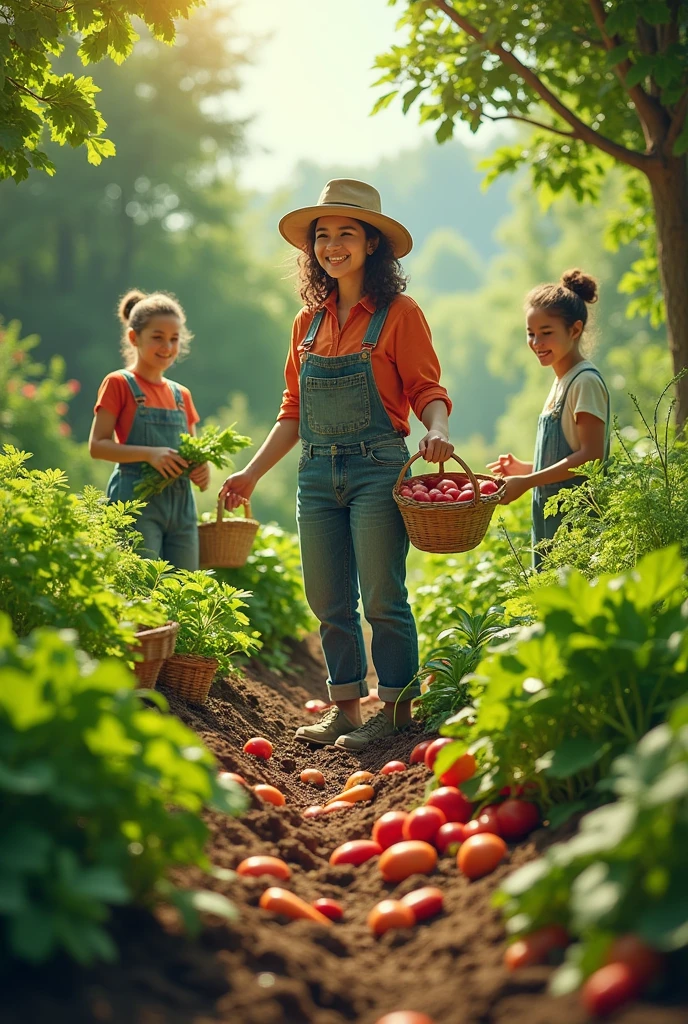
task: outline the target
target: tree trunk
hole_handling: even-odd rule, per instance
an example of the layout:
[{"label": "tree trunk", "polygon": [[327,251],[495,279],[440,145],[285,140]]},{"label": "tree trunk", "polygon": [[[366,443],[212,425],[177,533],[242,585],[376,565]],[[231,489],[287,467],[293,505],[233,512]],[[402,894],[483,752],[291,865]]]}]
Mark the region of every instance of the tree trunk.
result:
[{"label": "tree trunk", "polygon": [[[685,156],[672,158],[660,169],[649,176],[656,218],[659,268],[665,303],[669,346],[672,354],[674,374],[688,366],[688,166]],[[678,385],[676,414],[678,426],[682,426],[688,419],[688,374]]]}]

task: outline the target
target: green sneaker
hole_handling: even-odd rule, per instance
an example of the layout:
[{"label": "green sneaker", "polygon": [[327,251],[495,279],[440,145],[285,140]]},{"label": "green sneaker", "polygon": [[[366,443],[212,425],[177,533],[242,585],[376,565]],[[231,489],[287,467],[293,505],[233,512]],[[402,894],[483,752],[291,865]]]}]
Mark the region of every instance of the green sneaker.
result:
[{"label": "green sneaker", "polygon": [[310,726],[303,726],[298,729],[294,738],[300,741],[320,745],[332,745],[347,733],[356,730],[356,725],[350,721],[343,711],[334,706],[327,710],[319,722]]},{"label": "green sneaker", "polygon": [[340,736],[336,741],[335,745],[344,749],[357,752],[362,750],[373,741],[383,738],[390,737],[401,731],[394,726],[392,721],[386,716],[384,712],[380,711],[361,726]]}]

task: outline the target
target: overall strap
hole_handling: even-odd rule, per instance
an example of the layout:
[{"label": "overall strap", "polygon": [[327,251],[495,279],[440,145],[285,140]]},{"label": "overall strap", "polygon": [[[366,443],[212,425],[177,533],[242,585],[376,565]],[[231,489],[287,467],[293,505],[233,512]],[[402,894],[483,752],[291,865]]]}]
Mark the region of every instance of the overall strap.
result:
[{"label": "overall strap", "polygon": [[178,410],[186,412],[186,408],[180,386],[177,382],[167,379],[166,382],[170,387]]},{"label": "overall strap", "polygon": [[567,396],[570,389],[574,382],[583,374],[587,372],[594,373],[602,383],[609,401],[609,393],[601,374],[596,367],[585,367],[578,372],[568,383],[561,399],[557,404],[557,408],[561,411],[564,408]]},{"label": "overall strap", "polygon": [[125,369],[122,371],[122,375],[126,381],[131,391],[137,406],[145,406],[146,397],[137,382],[134,375],[131,371]]},{"label": "overall strap", "polygon": [[372,316],[362,343],[363,349],[373,349],[377,344],[389,310],[389,306],[387,305],[376,310]]},{"label": "overall strap", "polygon": [[303,351],[309,351],[313,344],[321,323],[325,315],[325,309],[321,308],[315,315],[310,325],[302,346]]}]

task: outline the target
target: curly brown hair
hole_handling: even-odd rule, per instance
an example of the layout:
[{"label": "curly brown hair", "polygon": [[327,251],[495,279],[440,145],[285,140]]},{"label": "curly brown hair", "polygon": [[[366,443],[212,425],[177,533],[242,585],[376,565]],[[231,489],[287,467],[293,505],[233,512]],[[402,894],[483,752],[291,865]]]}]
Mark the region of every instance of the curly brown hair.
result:
[{"label": "curly brown hair", "polygon": [[[390,304],[395,297],[405,291],[407,286],[407,278],[400,263],[394,256],[391,243],[385,235],[370,224],[356,219],[365,231],[366,239],[377,241],[376,249],[366,258],[363,288],[363,293],[379,308]],[[298,256],[299,284],[299,294],[306,307],[311,311],[319,308],[336,285],[336,281],[321,267],[315,255],[314,246],[317,218],[311,222],[308,232],[307,249]]]}]

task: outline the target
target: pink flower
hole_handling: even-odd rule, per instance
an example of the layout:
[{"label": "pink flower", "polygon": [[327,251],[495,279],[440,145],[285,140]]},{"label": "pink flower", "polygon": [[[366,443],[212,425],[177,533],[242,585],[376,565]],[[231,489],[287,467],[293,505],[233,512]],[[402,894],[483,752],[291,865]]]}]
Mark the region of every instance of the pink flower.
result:
[{"label": "pink flower", "polygon": [[70,436],[72,432],[70,426],[65,422],[61,422],[58,426],[59,433],[64,437]]},{"label": "pink flower", "polygon": [[81,388],[81,385],[79,381],[75,379],[71,379],[66,382],[66,385],[72,395],[78,394]]},{"label": "pink flower", "polygon": [[32,399],[35,398],[37,391],[36,385],[30,383],[26,383],[21,389],[22,395],[28,399]]},{"label": "pink flower", "polygon": [[55,406],[55,411],[60,417],[65,416],[68,412],[68,404],[63,401],[59,401]]}]

